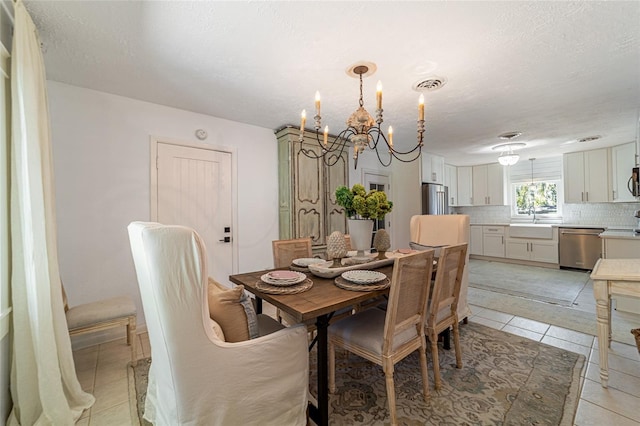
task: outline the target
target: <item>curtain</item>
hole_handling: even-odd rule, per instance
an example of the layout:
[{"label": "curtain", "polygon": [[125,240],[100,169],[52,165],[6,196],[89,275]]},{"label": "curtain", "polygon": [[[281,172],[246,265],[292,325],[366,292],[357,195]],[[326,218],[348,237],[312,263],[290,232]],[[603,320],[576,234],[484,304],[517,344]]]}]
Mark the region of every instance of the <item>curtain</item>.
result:
[{"label": "curtain", "polygon": [[83,411],[94,403],[93,395],[83,392],[76,376],[64,310],[57,254],[54,186],[45,72],[37,31],[23,3],[19,0],[15,5],[15,18],[12,54],[11,96],[12,100],[11,201],[12,276],[11,281],[13,309],[13,346],[11,380],[11,392],[14,406],[9,418],[9,425],[73,425]]}]

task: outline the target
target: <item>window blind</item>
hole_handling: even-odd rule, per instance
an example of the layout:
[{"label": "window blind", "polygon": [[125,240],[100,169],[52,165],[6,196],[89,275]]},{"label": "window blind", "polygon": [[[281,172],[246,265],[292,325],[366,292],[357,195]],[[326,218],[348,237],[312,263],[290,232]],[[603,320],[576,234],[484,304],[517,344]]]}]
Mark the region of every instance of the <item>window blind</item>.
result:
[{"label": "window blind", "polygon": [[548,157],[531,160],[522,160],[509,168],[508,174],[510,183],[520,183],[546,181],[550,181],[561,180],[562,176],[563,158],[560,154],[559,156]]}]

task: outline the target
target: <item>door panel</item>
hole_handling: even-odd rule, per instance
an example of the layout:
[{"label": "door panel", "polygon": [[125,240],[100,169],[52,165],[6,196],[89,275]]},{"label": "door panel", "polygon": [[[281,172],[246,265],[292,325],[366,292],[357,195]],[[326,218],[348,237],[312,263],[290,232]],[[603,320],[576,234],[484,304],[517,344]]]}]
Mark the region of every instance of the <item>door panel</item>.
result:
[{"label": "door panel", "polygon": [[[228,283],[228,276],[232,274],[233,254],[231,237],[232,233],[231,153],[164,143],[158,143],[157,150],[157,219],[159,223],[182,225],[193,228],[203,239],[207,249],[208,261],[208,275],[222,283]],[[230,242],[223,242],[227,236]]]}]

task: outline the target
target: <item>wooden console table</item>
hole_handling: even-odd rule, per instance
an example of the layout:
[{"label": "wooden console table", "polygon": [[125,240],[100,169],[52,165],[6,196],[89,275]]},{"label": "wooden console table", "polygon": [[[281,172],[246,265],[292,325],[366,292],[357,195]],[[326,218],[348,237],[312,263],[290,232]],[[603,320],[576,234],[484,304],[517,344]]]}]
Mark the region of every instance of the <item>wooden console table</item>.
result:
[{"label": "wooden console table", "polygon": [[596,302],[597,320],[597,334],[599,346],[600,377],[602,387],[608,387],[608,353],[611,343],[611,294],[640,297],[640,259],[599,259],[591,274]]}]

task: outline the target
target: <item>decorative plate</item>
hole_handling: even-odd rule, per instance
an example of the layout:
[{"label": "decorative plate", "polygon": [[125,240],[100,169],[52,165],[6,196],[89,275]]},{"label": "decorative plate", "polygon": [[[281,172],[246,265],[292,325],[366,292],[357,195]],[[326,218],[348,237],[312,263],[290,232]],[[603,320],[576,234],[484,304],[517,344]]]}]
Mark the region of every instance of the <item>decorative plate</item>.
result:
[{"label": "decorative plate", "polygon": [[256,289],[262,292],[270,294],[279,294],[283,295],[288,294],[295,294],[303,292],[309,290],[313,286],[313,282],[309,279],[305,279],[300,283],[293,285],[285,287],[276,285],[271,285],[262,281],[258,281],[256,284]]},{"label": "decorative plate", "polygon": [[316,264],[325,262],[325,260],[318,258],[298,258],[300,259],[295,259],[291,262],[295,265],[301,267],[307,267],[312,264]]},{"label": "decorative plate", "polygon": [[[266,283],[271,285],[278,286],[290,286],[301,283],[303,281],[307,278],[305,274],[300,272],[292,271],[275,271],[268,273],[261,276],[261,280]],[[279,277],[286,277],[284,278],[277,278]]]},{"label": "decorative plate", "polygon": [[390,281],[387,277],[382,281],[376,283],[368,284],[358,284],[350,282],[346,280],[341,277],[336,277],[334,281],[336,286],[343,289],[353,291],[370,291],[386,289],[390,286]]},{"label": "decorative plate", "polygon": [[341,274],[341,277],[346,280],[358,284],[370,284],[374,283],[379,282],[387,278],[386,275],[380,272],[369,270],[350,270],[352,271],[347,271]]}]

